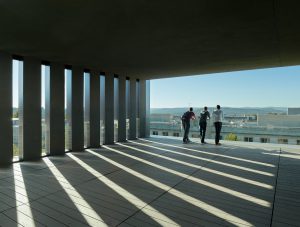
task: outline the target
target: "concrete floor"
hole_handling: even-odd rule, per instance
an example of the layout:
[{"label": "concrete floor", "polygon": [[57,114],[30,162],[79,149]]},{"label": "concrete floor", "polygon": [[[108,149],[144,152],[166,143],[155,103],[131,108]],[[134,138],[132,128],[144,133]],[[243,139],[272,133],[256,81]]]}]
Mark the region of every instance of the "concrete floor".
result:
[{"label": "concrete floor", "polygon": [[47,157],[38,162],[27,162],[17,163],[7,169],[0,169],[0,226],[107,226],[171,226],[175,225],[184,226],[300,226],[300,149],[296,146],[275,145],[265,144],[224,142],[219,148],[212,144],[200,145],[196,139],[192,144],[182,145],[180,138],[166,138],[154,137],[146,140],[138,140],[75,153],[69,153],[62,157]]}]

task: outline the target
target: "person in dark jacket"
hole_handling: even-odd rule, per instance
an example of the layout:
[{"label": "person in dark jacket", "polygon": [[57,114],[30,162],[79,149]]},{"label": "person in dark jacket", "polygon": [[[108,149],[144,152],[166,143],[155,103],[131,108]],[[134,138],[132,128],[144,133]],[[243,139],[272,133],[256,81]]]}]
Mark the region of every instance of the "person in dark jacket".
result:
[{"label": "person in dark jacket", "polygon": [[189,143],[190,141],[188,137],[189,133],[190,126],[190,122],[191,118],[193,120],[195,119],[195,115],[193,111],[193,110],[192,106],[189,110],[190,111],[185,112],[181,118],[182,120],[182,125],[184,130],[183,143]]},{"label": "person in dark jacket", "polygon": [[200,125],[200,133],[201,143],[204,144],[205,144],[205,137],[207,125],[207,120],[210,119],[210,114],[208,110],[206,109],[209,109],[205,106],[203,111],[200,114],[199,127]]}]

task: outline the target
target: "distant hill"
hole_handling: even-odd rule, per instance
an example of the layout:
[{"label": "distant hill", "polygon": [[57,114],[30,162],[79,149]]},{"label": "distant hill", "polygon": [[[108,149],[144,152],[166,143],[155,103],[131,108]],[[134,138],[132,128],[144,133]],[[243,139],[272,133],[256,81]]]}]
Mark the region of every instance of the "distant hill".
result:
[{"label": "distant hill", "polygon": [[[256,114],[267,114],[271,113],[276,114],[286,114],[287,112],[287,107],[243,107],[239,108],[229,107],[223,107],[222,109],[225,115],[229,115]],[[188,108],[181,107],[183,108],[151,108],[150,111],[151,114],[163,114],[182,115]],[[199,108],[194,108],[194,112],[197,114],[201,111],[203,110]],[[212,107],[208,107],[208,108],[210,112],[214,110],[216,108]]]}]

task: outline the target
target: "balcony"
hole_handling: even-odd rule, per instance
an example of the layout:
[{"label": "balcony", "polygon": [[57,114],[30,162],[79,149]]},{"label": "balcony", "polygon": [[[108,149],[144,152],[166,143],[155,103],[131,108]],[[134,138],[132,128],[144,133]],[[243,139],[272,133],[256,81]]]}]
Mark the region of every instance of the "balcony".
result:
[{"label": "balcony", "polygon": [[44,225],[53,226],[108,226],[158,226],[194,226],[198,225],[215,226],[275,226],[300,225],[300,199],[300,153],[296,146],[284,145],[234,142],[224,142],[219,148],[211,144],[201,145],[196,138],[194,143],[183,145],[180,138],[160,137],[153,137],[103,147],[99,149],[88,149],[84,152],[67,153],[64,157],[57,156],[44,158],[37,162],[24,162],[16,163],[8,168],[0,169],[0,183],[1,187],[0,196],[0,226],[17,226],[18,224],[26,226]]}]

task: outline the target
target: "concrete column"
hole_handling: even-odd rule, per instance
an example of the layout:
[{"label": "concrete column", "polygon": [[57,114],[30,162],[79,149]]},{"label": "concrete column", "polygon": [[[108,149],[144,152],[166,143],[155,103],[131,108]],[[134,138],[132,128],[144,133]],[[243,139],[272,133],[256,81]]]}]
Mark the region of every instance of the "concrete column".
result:
[{"label": "concrete column", "polygon": [[100,146],[100,76],[98,72],[92,71],[90,74],[90,146],[95,148]]},{"label": "concrete column", "polygon": [[65,152],[65,122],[64,99],[64,73],[65,67],[61,64],[51,64],[50,69],[50,76],[45,84],[46,98],[45,107],[46,105],[46,110],[45,115],[46,125],[49,125],[49,147],[50,155],[63,155]]},{"label": "concrete column", "polygon": [[122,142],[126,141],[126,77],[122,76],[119,76],[119,107],[118,126],[118,141]]},{"label": "concrete column", "polygon": [[41,158],[41,61],[31,58],[25,58],[23,65],[23,74],[21,73],[19,80],[19,140],[20,154],[20,158],[24,160],[33,160]]},{"label": "concrete column", "polygon": [[140,117],[140,136],[141,138],[146,137],[150,137],[150,81],[148,80],[140,80],[140,97],[139,95],[140,101],[140,107],[139,105],[140,111],[139,109]]},{"label": "concrete column", "polygon": [[72,102],[71,106],[72,114],[72,148],[71,146],[72,151],[83,151],[84,147],[84,134],[83,113],[83,69],[75,67],[73,67],[72,70]]},{"label": "concrete column", "polygon": [[129,125],[129,139],[133,140],[136,139],[136,115],[137,117],[136,110],[136,79],[132,78],[130,78],[130,108]]},{"label": "concrete column", "polygon": [[0,139],[0,166],[5,165],[11,163],[13,158],[13,145],[12,147],[13,142],[12,121],[11,122],[12,114],[12,57],[9,55],[0,53],[0,95],[1,99],[0,110],[0,130],[1,134]]},{"label": "concrete column", "polygon": [[105,79],[105,138],[104,143],[107,144],[113,144],[114,142],[114,75],[110,73],[107,73]]}]

